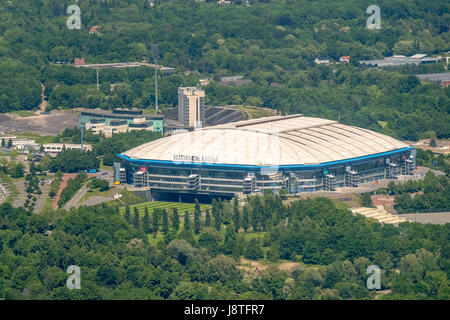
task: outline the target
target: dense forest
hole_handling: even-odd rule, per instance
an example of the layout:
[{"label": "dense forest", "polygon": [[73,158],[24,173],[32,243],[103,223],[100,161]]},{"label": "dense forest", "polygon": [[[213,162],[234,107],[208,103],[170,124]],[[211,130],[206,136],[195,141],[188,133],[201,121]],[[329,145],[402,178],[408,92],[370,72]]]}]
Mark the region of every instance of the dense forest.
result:
[{"label": "dense forest", "polygon": [[[153,8],[144,0],[78,1],[81,11],[81,29],[67,29],[66,22],[69,16],[66,11],[72,1],[46,0],[0,0],[0,69],[3,76],[0,80],[0,112],[35,108],[40,104],[41,82],[44,86],[50,108],[97,107],[108,109],[118,107],[154,108],[154,74],[152,68],[105,69],[100,72],[100,91],[95,89],[95,70],[79,69],[69,65],[76,58],[84,57],[87,63],[152,60],[151,44],[159,44],[161,65],[177,68],[173,75],[160,75],[160,102],[163,109],[177,105],[177,87],[181,85],[197,85],[200,78],[213,79],[206,88],[208,105],[232,104],[257,105],[276,109],[283,113],[302,113],[308,116],[320,116],[376,130],[398,138],[414,140],[421,138],[448,138],[450,130],[449,89],[442,89],[436,84],[421,84],[413,74],[446,71],[446,63],[379,70],[359,66],[357,61],[397,54],[410,55],[416,53],[433,54],[449,50],[449,3],[443,0],[435,1],[380,0],[376,3],[381,9],[381,30],[366,29],[368,1],[320,1],[294,0],[251,1],[252,6],[238,5],[221,6],[213,2],[180,1],[155,1]],[[221,76],[242,75],[252,82],[239,87],[218,85]],[[343,55],[351,55],[350,64],[315,65],[314,59],[320,55],[336,60]],[[89,34],[90,27],[99,25],[99,34]]]},{"label": "dense forest", "polygon": [[[14,208],[7,204],[0,205],[0,298],[13,299],[303,299],[366,299],[376,297],[387,299],[449,299],[449,225],[423,225],[415,223],[404,223],[397,227],[380,224],[374,220],[352,215],[349,211],[336,208],[331,200],[324,198],[301,200],[284,206],[279,196],[268,192],[263,197],[255,196],[249,197],[243,207],[232,201],[217,201],[204,218],[196,214],[194,218],[174,219],[174,212],[146,214],[143,219],[129,212],[121,216],[116,208],[104,205],[74,209],[69,212],[59,210],[37,215],[23,208]],[[366,285],[366,268],[374,263],[381,268],[381,292],[367,290]],[[71,265],[78,265],[81,271],[81,290],[66,289],[66,268]],[[263,258],[274,263],[260,272],[248,272],[240,267],[242,257],[258,260]],[[283,261],[298,262],[298,267],[288,272],[277,268],[277,263]],[[263,236],[247,238],[250,234]]]},{"label": "dense forest", "polygon": [[438,212],[447,211],[450,207],[450,177],[442,175],[436,177],[433,172],[428,171],[423,180],[411,180],[405,183],[400,183],[396,184],[392,180],[389,184],[387,188],[381,188],[376,191],[377,194],[384,194],[395,195],[395,208],[398,213],[412,213],[417,212],[421,213],[426,212]]}]

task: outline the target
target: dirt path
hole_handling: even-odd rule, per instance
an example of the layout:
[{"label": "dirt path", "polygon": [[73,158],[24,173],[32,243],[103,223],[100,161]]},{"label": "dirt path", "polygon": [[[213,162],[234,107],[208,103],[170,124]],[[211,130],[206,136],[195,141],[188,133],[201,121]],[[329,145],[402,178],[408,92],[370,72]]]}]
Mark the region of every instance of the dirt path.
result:
[{"label": "dirt path", "polygon": [[45,112],[47,104],[47,101],[45,99],[45,86],[42,82],[41,85],[42,90],[41,97],[41,102],[40,107],[39,105],[41,111]]},{"label": "dirt path", "polygon": [[242,265],[238,266],[237,268],[246,272],[258,274],[259,275],[260,274],[267,269],[267,266],[257,261],[254,261],[243,258],[240,259]]},{"label": "dirt path", "polygon": [[286,262],[281,264],[277,267],[281,270],[288,272],[288,273],[292,273],[294,270],[298,269],[299,263],[295,262]]},{"label": "dirt path", "polygon": [[34,132],[40,135],[56,135],[63,131],[66,127],[71,129],[78,126],[78,117],[76,113],[71,110],[61,111],[53,110],[48,114],[38,114],[40,110],[33,116],[22,117],[18,114],[10,113],[0,115],[0,130],[7,132],[15,131],[24,132]]},{"label": "dirt path", "polygon": [[60,198],[62,190],[67,186],[67,181],[76,177],[77,174],[75,173],[71,173],[73,174],[64,174],[61,180],[61,182],[59,186],[59,188],[55,197],[52,204],[52,209],[54,210],[58,209],[58,202]]}]

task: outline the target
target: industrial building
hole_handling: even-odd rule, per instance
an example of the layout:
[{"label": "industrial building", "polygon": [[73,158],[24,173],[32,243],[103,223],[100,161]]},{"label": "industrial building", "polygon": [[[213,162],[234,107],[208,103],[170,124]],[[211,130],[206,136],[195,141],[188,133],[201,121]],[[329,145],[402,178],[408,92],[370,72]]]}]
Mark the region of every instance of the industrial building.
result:
[{"label": "industrial building", "polygon": [[103,134],[107,137],[111,137],[115,133],[121,133],[136,130],[147,130],[164,134],[164,115],[143,115],[142,110],[134,109],[115,109],[111,111],[107,110],[93,109],[81,109],[79,119],[80,126],[84,127],[88,130],[90,130],[95,134]]},{"label": "industrial building", "polygon": [[283,188],[290,194],[321,191],[334,191],[342,187],[356,187],[363,183],[384,179],[394,179],[401,175],[413,175],[415,168],[415,149],[402,142],[385,135],[368,130],[338,123],[337,121],[294,115],[269,117],[218,125],[162,138],[139,146],[118,155],[122,160],[121,168],[126,171],[126,182],[136,188],[149,190],[154,199],[168,199],[220,197],[226,198],[238,195],[259,193],[267,189],[278,192]]},{"label": "industrial building", "polygon": [[389,57],[385,57],[384,59],[366,60],[359,61],[360,64],[377,67],[379,68],[396,66],[407,65],[417,65],[433,63],[439,63],[441,58],[438,57],[434,58],[430,57],[426,54],[416,54],[409,57],[402,55],[396,55]]},{"label": "industrial building", "polygon": [[205,124],[205,91],[202,90],[196,87],[179,87],[178,90],[178,121],[183,124],[187,126],[195,127],[199,127]]},{"label": "industrial building", "polygon": [[443,88],[444,88],[450,85],[450,72],[446,72],[447,73],[422,74],[418,74],[416,75],[420,81],[435,82],[439,84]]}]

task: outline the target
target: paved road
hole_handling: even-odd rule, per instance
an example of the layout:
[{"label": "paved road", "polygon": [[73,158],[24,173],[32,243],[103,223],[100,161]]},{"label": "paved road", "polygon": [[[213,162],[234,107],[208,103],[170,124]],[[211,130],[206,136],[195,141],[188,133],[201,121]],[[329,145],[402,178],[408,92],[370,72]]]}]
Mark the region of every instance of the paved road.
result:
[{"label": "paved road", "polygon": [[19,195],[15,196],[13,202],[13,207],[22,207],[24,204],[27,198],[27,194],[25,190],[26,188],[24,185],[24,181],[22,180],[16,180],[15,179],[14,184],[17,188],[19,191]]},{"label": "paved road", "polygon": [[64,207],[65,210],[69,210],[71,208],[76,208],[80,205],[78,203],[88,190],[89,189],[85,186],[87,185],[83,185],[77,193],[73,196],[71,200],[68,201]]},{"label": "paved road", "polygon": [[429,213],[407,214],[400,214],[397,216],[403,217],[413,222],[416,222],[424,224],[430,223],[431,224],[443,224],[450,223],[450,212],[438,212],[434,213]]},{"label": "paved road", "polygon": [[47,184],[43,186],[40,186],[42,193],[40,196],[36,195],[37,199],[35,203],[34,213],[40,213],[45,203],[48,196],[48,194],[50,190],[50,185]]},{"label": "paved road", "polygon": [[0,182],[0,203],[3,203],[5,201],[9,194],[8,186],[6,182]]},{"label": "paved road", "polygon": [[91,206],[114,200],[114,196],[107,196],[109,197],[101,196],[92,196],[88,198],[80,205],[82,205]]}]

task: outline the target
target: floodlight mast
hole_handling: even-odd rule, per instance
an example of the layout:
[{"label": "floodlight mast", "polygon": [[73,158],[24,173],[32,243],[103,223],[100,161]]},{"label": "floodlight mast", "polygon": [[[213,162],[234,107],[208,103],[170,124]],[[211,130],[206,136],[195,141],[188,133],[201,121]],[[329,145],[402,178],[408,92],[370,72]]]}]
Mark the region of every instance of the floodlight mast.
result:
[{"label": "floodlight mast", "polygon": [[157,75],[158,75],[157,71],[158,67],[157,62],[159,54],[159,49],[158,45],[152,45],[152,53],[154,58],[155,74],[155,108],[157,112],[158,110],[158,82]]}]

